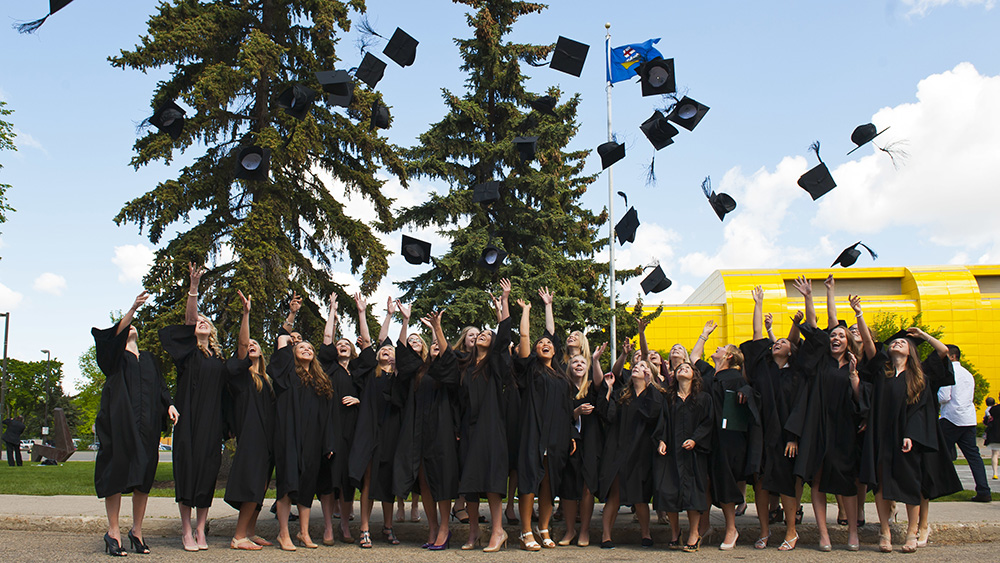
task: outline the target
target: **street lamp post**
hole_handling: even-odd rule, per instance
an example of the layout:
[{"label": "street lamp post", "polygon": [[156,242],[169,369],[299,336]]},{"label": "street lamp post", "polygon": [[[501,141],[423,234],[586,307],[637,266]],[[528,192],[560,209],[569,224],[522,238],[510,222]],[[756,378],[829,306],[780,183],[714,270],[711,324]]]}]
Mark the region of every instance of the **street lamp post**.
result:
[{"label": "street lamp post", "polygon": [[5,320],[5,324],[3,350],[2,374],[0,374],[0,419],[6,419],[8,415],[6,404],[6,397],[8,377],[7,366],[7,350],[9,330],[9,326],[10,312],[0,313]]},{"label": "street lamp post", "polygon": [[46,391],[45,413],[44,422],[45,420],[44,426],[49,427],[49,412],[51,396],[50,387],[51,358],[51,354],[50,350],[44,349],[40,352],[47,354],[46,367],[46,383],[45,387]]}]

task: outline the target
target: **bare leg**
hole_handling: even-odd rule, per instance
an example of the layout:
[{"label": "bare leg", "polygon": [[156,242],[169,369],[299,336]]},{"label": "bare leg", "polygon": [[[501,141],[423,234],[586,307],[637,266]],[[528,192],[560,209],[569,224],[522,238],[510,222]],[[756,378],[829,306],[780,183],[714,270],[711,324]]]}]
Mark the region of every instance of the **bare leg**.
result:
[{"label": "bare leg", "polygon": [[847,496],[846,494],[843,498],[843,503],[846,516],[848,520],[848,531],[849,535],[848,540],[849,545],[859,545],[857,520],[858,522],[857,502],[857,495]]},{"label": "bare leg", "polygon": [[594,510],[595,499],[589,488],[585,484],[582,498],[580,504],[580,532],[578,540],[578,545],[584,546],[589,545],[590,526]]},{"label": "bare leg", "polygon": [[700,528],[701,512],[694,510],[687,511],[689,523],[689,531],[687,543],[689,545],[694,545],[702,537],[697,533]]},{"label": "bare leg", "polygon": [[[503,504],[500,494],[496,493],[488,493],[487,497],[490,509],[491,519],[491,535],[489,544],[487,548],[492,549],[498,547],[506,538],[502,523]],[[474,516],[478,522],[478,505],[477,510]],[[470,524],[473,515],[470,512]]]},{"label": "bare leg", "polygon": [[786,524],[786,528],[785,541],[791,542],[797,537],[796,524],[797,511],[799,506],[799,502],[798,498],[786,495],[780,495],[783,510]]},{"label": "bare leg", "polygon": [[650,528],[650,508],[648,503],[639,503],[635,505],[636,513],[640,527],[641,539],[651,539]]},{"label": "bare leg", "polygon": [[620,507],[620,498],[619,479],[617,476],[610,488],[609,494],[606,500],[602,518],[602,541],[611,541],[611,531],[615,523]]},{"label": "bare leg", "polygon": [[[478,515],[479,503],[479,499],[471,501],[460,496],[459,501],[463,501],[464,499],[463,506],[470,513],[469,524],[469,534],[465,549],[470,549],[474,547],[479,537],[480,530],[478,518],[472,518],[473,510]],[[458,502],[456,502],[455,512],[459,512]]]},{"label": "bare leg", "polygon": [[[434,545],[439,545],[443,544],[447,536],[438,541],[439,535],[439,521],[437,511],[426,477],[423,463],[421,463],[418,473],[418,479],[421,492],[420,497],[423,503],[428,522],[428,538],[427,543]],[[447,512],[443,512],[442,518],[446,518]],[[443,527],[447,528],[447,524]]]},{"label": "bare leg", "polygon": [[291,539],[288,524],[291,505],[288,495],[277,500],[276,507],[276,514],[279,524],[279,531],[277,540],[282,550],[296,550]]},{"label": "bare leg", "polygon": [[906,505],[907,520],[907,534],[904,546],[904,551],[908,550],[912,551],[916,549],[917,545],[917,536],[920,508],[920,504],[911,505],[910,503]]},{"label": "bare leg", "polygon": [[[550,524],[554,509],[554,500],[551,488],[548,466],[548,458],[544,460],[545,473],[539,487],[539,495],[538,499],[539,507],[539,530],[550,530]],[[545,544],[552,545],[551,532],[540,532],[539,542]]]},{"label": "bare leg", "polygon": [[559,543],[561,545],[569,545],[572,541],[576,534],[576,521],[579,505],[579,500],[566,500],[562,501],[564,520],[567,528],[562,539]]},{"label": "bare leg", "polygon": [[320,502],[324,524],[323,540],[324,544],[331,544],[334,540],[333,517],[335,501],[333,493],[320,495]]},{"label": "bare leg", "polygon": [[[387,539],[393,536],[393,501],[386,501],[381,502],[383,514],[383,534]],[[399,543],[397,541],[392,543]],[[405,509],[404,514],[405,516]]]},{"label": "bare leg", "polygon": [[420,518],[419,513],[419,505],[421,501],[422,494],[417,494],[415,493],[411,495],[411,509],[410,522],[418,522]]},{"label": "bare leg", "polygon": [[819,545],[824,546],[830,545],[830,538],[826,520],[827,512],[827,503],[826,494],[819,491],[818,487],[821,482],[822,470],[819,470],[815,476],[813,481],[810,485],[811,489],[812,502],[819,538]]},{"label": "bare leg", "polygon": [[353,541],[350,531],[350,526],[349,522],[351,513],[353,514],[354,503],[353,496],[345,499],[343,494],[339,502],[340,504],[340,527],[342,536],[344,540],[349,542]]},{"label": "bare leg", "polygon": [[[666,512],[666,514],[671,532],[671,543],[675,542],[679,542],[681,531],[679,521],[679,513],[675,512]],[[691,529],[696,529],[696,526]]]},{"label": "bare leg", "polygon": [[207,522],[207,518],[209,511],[209,507],[196,507],[196,521],[195,538],[198,544],[199,548],[203,548],[203,546],[207,546],[206,526]]},{"label": "bare leg", "polygon": [[122,496],[120,493],[109,496],[105,498],[105,504],[108,521],[108,535],[119,541],[120,545],[124,546],[121,540],[122,536],[120,532],[119,517]]},{"label": "bare leg", "polygon": [[515,500],[515,496],[518,480],[516,470],[509,470],[506,514],[509,522],[513,518],[518,517],[518,510],[515,510],[514,504]]},{"label": "bare leg", "polygon": [[707,485],[709,485],[706,489],[706,496],[708,509],[702,513],[699,519],[699,528],[698,532],[700,537],[703,537],[708,534],[710,527],[710,515],[712,507],[712,502],[710,484],[710,479]]},{"label": "bare leg", "polygon": [[397,497],[397,509],[395,517],[395,522],[401,522],[405,521],[405,498]]},{"label": "bare leg", "polygon": [[132,534],[144,543],[142,532],[142,526],[148,501],[149,495],[136,490],[132,494],[132,510],[133,514],[132,523]]},{"label": "bare leg", "polygon": [[370,532],[370,520],[373,504],[369,498],[371,473],[371,465],[369,464],[362,481],[362,487],[360,497],[361,508],[360,527],[360,532]]},{"label": "bare leg", "polygon": [[185,549],[190,551],[193,548],[197,548],[197,543],[193,535],[191,523],[191,507],[188,506],[182,503],[178,503],[179,512],[182,526],[182,543]]},{"label": "bare leg", "polygon": [[[771,497],[770,492],[762,487],[759,477],[754,483],[755,501],[760,528],[759,542],[763,539],[763,545],[766,546],[767,539],[770,535],[769,524]],[[755,546],[761,544],[757,543]]]},{"label": "bare leg", "polygon": [[992,450],[991,454],[991,458],[993,474],[993,478],[996,479],[998,478],[998,462],[1000,462],[1000,450]]},{"label": "bare leg", "polygon": [[260,505],[256,505],[247,527],[247,537],[253,538],[256,534],[256,525],[261,509]]},{"label": "bare leg", "polygon": [[298,506],[299,526],[299,532],[298,536],[301,542],[307,546],[313,544],[310,536],[309,529],[311,505],[307,506],[299,504]]},{"label": "bare leg", "polygon": [[926,546],[929,538],[929,503],[928,499],[922,497],[920,505],[918,523],[918,546]]},{"label": "bare leg", "polygon": [[891,551],[891,539],[890,520],[892,511],[891,502],[884,499],[880,490],[875,493],[875,503],[879,518],[880,528],[880,548],[884,542],[888,546]]},{"label": "bare leg", "polygon": [[531,517],[533,510],[535,494],[531,493],[526,493],[521,490],[518,500],[519,515],[520,519],[521,534],[526,536],[532,534],[531,521]]},{"label": "bare leg", "polygon": [[738,539],[738,532],[736,528],[735,521],[736,503],[722,503],[721,508],[724,516],[725,524],[725,531],[724,538],[722,543],[728,544],[732,544]]},{"label": "bare leg", "polygon": [[234,535],[235,540],[245,539],[252,535],[249,530],[250,523],[257,511],[257,504],[254,502],[243,502],[240,506],[236,528]]}]

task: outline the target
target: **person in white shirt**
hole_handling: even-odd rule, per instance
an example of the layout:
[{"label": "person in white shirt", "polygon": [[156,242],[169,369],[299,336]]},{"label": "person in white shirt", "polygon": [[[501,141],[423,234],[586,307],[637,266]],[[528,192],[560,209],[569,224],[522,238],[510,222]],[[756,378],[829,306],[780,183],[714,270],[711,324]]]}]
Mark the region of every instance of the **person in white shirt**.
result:
[{"label": "person in white shirt", "polygon": [[948,348],[955,375],[955,385],[943,387],[939,390],[938,397],[941,406],[939,423],[946,440],[946,446],[953,457],[958,457],[953,448],[958,445],[967,461],[976,485],[976,494],[971,500],[975,502],[991,502],[991,494],[984,466],[976,440],[976,431],[977,415],[973,399],[975,383],[973,375],[960,364],[961,351],[957,346],[948,344]]}]

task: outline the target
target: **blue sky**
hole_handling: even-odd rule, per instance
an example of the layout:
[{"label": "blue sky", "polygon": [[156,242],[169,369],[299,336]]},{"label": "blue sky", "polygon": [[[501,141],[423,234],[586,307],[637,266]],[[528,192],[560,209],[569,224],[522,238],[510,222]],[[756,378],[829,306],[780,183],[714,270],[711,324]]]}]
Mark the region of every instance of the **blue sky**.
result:
[{"label": "blue sky", "polygon": [[[619,266],[635,266],[659,259],[675,286],[658,296],[666,303],[682,302],[715,268],[827,268],[843,247],[862,239],[879,253],[876,267],[1000,262],[1000,223],[993,218],[1000,201],[996,168],[1000,147],[1000,13],[993,0],[922,0],[807,2],[786,0],[766,2],[724,1],[686,2],[553,2],[543,14],[523,17],[510,40],[550,44],[560,34],[592,45],[580,79],[545,68],[525,68],[533,92],[557,85],[567,94],[580,93],[580,130],[570,148],[593,148],[605,140],[607,124],[604,72],[604,23],[610,21],[613,47],[661,36],[659,51],[675,60],[679,89],[712,108],[694,132],[681,131],[674,144],[656,153],[658,184],[646,187],[643,173],[654,151],[638,129],[660,100],[641,97],[638,85],[624,82],[613,88],[614,131],[627,145],[628,157],[615,166],[615,190],[626,190],[642,221],[635,244],[615,249]],[[8,199],[17,210],[0,229],[0,311],[12,312],[9,355],[24,360],[42,360],[44,347],[66,364],[67,390],[72,392],[78,356],[92,343],[89,327],[107,324],[110,310],[127,308],[138,292],[152,246],[135,225],[116,226],[112,219],[124,203],[174,175],[190,159],[182,154],[170,165],[157,164],[135,171],[129,165],[138,122],[148,116],[151,90],[168,69],[147,74],[110,68],[106,58],[137,43],[156,2],[76,0],[54,16],[33,36],[0,28],[0,97],[12,110],[19,151],[0,153],[0,181],[14,185]],[[464,7],[444,0],[409,2],[368,1],[369,20],[387,37],[398,24],[420,41],[415,65],[404,70],[390,63],[379,88],[392,108],[394,127],[384,134],[401,147],[412,145],[421,132],[444,115],[441,87],[461,93],[464,78],[453,38],[469,36]],[[853,127],[868,122],[890,128],[878,141],[902,141],[910,157],[898,169],[870,144],[847,157]],[[821,153],[839,187],[815,203],[794,182],[817,161],[807,148],[814,139],[822,142]],[[716,190],[731,193],[739,205],[720,223],[700,191],[701,180],[710,174]],[[405,190],[389,177],[385,189],[403,207],[447,186],[417,179]],[[388,277],[371,300],[380,303],[396,291],[392,283],[421,271],[394,255]],[[3,14],[10,23],[44,15],[47,1],[7,3]],[[603,173],[583,197],[586,205],[598,210],[608,204],[607,178]],[[344,37],[339,54],[347,68],[361,61],[351,32]],[[404,230],[433,242],[435,256],[445,253],[445,240],[433,232]],[[350,201],[349,210],[360,218],[373,216],[364,201]],[[356,285],[345,264],[334,275],[347,286]],[[621,298],[634,299],[638,281],[619,287]],[[588,173],[601,169],[596,152],[587,161]],[[399,232],[384,237],[389,249],[398,249]],[[615,221],[626,210],[616,200]]]}]

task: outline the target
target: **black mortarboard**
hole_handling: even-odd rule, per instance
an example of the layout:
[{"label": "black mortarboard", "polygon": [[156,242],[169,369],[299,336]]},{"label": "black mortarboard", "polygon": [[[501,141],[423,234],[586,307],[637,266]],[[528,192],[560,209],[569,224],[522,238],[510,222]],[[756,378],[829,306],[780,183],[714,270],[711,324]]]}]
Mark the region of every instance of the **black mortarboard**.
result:
[{"label": "black mortarboard", "polygon": [[615,233],[620,245],[624,246],[625,242],[634,242],[636,230],[640,224],[637,213],[634,207],[630,207],[629,209],[615,227]]},{"label": "black mortarboard", "polygon": [[799,186],[809,193],[814,201],[830,191],[837,186],[829,170],[819,155],[820,142],[816,141],[810,147],[816,154],[821,163],[809,170],[800,177],[797,182]]},{"label": "black mortarboard", "polygon": [[261,146],[251,145],[241,149],[238,154],[235,165],[235,176],[238,179],[251,180],[266,180],[268,176],[270,153],[270,149],[259,147]]},{"label": "black mortarboard", "polygon": [[552,59],[550,63],[550,68],[570,74],[577,77],[581,75],[583,66],[589,49],[588,45],[560,36],[556,43]]},{"label": "black mortarboard", "polygon": [[882,133],[889,129],[889,127],[878,132],[875,125],[871,123],[867,123],[859,126],[852,132],[851,139],[857,146],[846,154],[849,155],[862,146],[866,144]]},{"label": "black mortarboard", "polygon": [[529,106],[536,111],[557,117],[557,114],[553,111],[557,103],[556,99],[552,96],[542,96],[528,102]]},{"label": "black mortarboard", "polygon": [[478,262],[478,266],[494,273],[502,264],[507,255],[507,253],[498,247],[490,243],[484,249]]},{"label": "black mortarboard", "polygon": [[377,57],[367,52],[361,63],[355,72],[355,78],[367,84],[370,88],[374,88],[383,77],[386,64]]},{"label": "black mortarboard", "polygon": [[46,20],[50,16],[70,3],[73,0],[49,0],[50,10],[47,15],[40,19],[24,23],[16,26],[16,29],[21,33],[32,33],[38,29]]},{"label": "black mortarboard", "polygon": [[173,140],[177,140],[180,136],[185,122],[185,110],[172,101],[168,101],[157,109],[153,115],[148,121],[157,128],[159,132],[166,132]]},{"label": "black mortarboard", "polygon": [[401,254],[408,263],[416,265],[430,262],[431,244],[421,240],[406,235],[402,235],[402,239]]},{"label": "black mortarboard", "polygon": [[686,96],[685,96],[678,102],[667,116],[668,119],[690,131],[694,129],[703,118],[710,108]]},{"label": "black mortarboard", "polygon": [[902,338],[907,340],[912,345],[914,352],[924,340],[916,336],[909,334],[905,329],[901,329],[885,340],[885,344],[887,345],[893,341]]},{"label": "black mortarboard", "polygon": [[678,135],[678,130],[668,122],[665,116],[659,111],[654,111],[651,117],[640,125],[641,130],[657,151],[673,143],[673,136]]},{"label": "black mortarboard", "polygon": [[860,256],[860,252],[856,247],[859,245],[865,248],[871,256],[873,260],[877,258],[877,254],[860,241],[843,250],[831,266],[832,267],[839,263],[845,268],[854,264]]},{"label": "black mortarboard", "polygon": [[285,112],[295,118],[300,120],[305,118],[317,96],[317,92],[306,86],[295,83],[281,93],[278,97],[277,102],[280,107],[284,108]]},{"label": "black mortarboard", "polygon": [[401,29],[397,27],[395,31],[383,51],[385,55],[402,67],[412,65],[415,59],[416,51],[419,42]]},{"label": "black mortarboard", "polygon": [[343,70],[336,70],[332,71],[322,71],[315,73],[316,78],[322,87],[323,91],[327,94],[326,99],[326,104],[335,106],[348,107],[353,99],[354,87],[354,83],[347,71]]},{"label": "black mortarboard", "polygon": [[657,265],[641,282],[640,284],[644,294],[653,293],[658,293],[670,287],[672,283],[672,281],[666,277],[660,265]]},{"label": "black mortarboard", "polygon": [[625,157],[625,144],[609,141],[598,146],[597,149],[602,161],[602,170],[607,168]]},{"label": "black mortarboard", "polygon": [[637,70],[640,77],[642,92],[642,96],[649,96],[672,93],[676,91],[676,84],[674,70],[674,60],[660,57],[655,57],[641,65]]},{"label": "black mortarboard", "polygon": [[377,99],[372,106],[370,121],[370,131],[376,128],[385,129],[389,128],[390,118],[389,109],[378,101]]},{"label": "black mortarboard", "polygon": [[472,199],[473,203],[479,203],[485,205],[491,204],[499,199],[499,188],[502,182],[496,181],[490,181],[473,186],[473,195]]},{"label": "black mortarboard", "polygon": [[534,157],[536,150],[537,136],[531,136],[529,137],[516,137],[513,139],[513,143],[519,154],[520,160],[523,163],[530,162]]},{"label": "black mortarboard", "polygon": [[702,191],[709,200],[710,204],[720,220],[724,220],[726,214],[733,211],[737,205],[734,199],[726,193],[717,193],[711,188],[710,177],[706,177],[702,184]]}]

